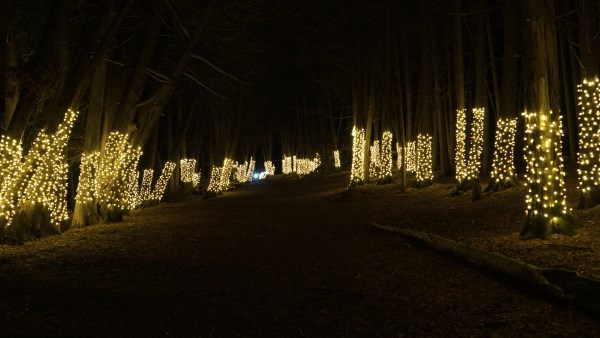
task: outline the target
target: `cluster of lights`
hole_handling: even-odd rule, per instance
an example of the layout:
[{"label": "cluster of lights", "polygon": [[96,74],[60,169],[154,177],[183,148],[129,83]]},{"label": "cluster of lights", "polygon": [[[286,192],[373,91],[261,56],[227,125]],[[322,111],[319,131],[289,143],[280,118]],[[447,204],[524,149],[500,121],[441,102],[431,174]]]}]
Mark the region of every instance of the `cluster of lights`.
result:
[{"label": "cluster of lights", "polygon": [[153,191],[151,195],[152,200],[160,201],[163,196],[168,183],[176,167],[176,162],[166,162],[164,167],[159,178],[156,183]]},{"label": "cluster of lights", "polygon": [[481,160],[480,160],[483,149],[483,144],[484,122],[485,112],[484,108],[475,108],[472,110],[473,116],[473,122],[471,128],[469,155],[467,167],[467,174],[466,176],[467,180],[478,179],[481,164]]},{"label": "cluster of lights", "polygon": [[229,186],[231,173],[232,173],[233,165],[234,164],[232,160],[228,158],[225,158],[223,164],[220,177],[219,186],[219,191],[223,191],[227,190],[228,186]]},{"label": "cluster of lights", "polygon": [[83,153],[81,156],[79,181],[77,189],[76,198],[76,203],[92,203],[95,199],[95,190],[96,182],[95,168],[97,167],[100,153],[96,151],[91,153]]},{"label": "cluster of lights", "polygon": [[381,170],[380,153],[380,144],[379,140],[375,140],[371,146],[370,147],[370,151],[369,174],[369,178],[371,179],[375,179],[379,178],[380,168]]},{"label": "cluster of lights", "polygon": [[305,158],[297,158],[297,166],[296,164],[297,170],[297,174],[301,176],[309,174],[315,171],[321,163],[320,157],[321,156],[317,153],[313,159]]},{"label": "cluster of lights", "polygon": [[417,141],[409,141],[408,143],[407,141],[406,162],[406,171],[409,172],[416,172],[417,170]]},{"label": "cluster of lights", "polygon": [[419,134],[417,137],[417,161],[416,180],[419,182],[430,182],[433,178],[433,173],[432,150],[432,136],[428,134]]},{"label": "cluster of lights", "polygon": [[128,148],[132,148],[132,155],[125,159],[123,171],[125,172],[125,185],[126,189],[123,193],[125,201],[125,206],[124,210],[132,210],[139,206],[143,201],[139,193],[141,188],[138,186],[140,173],[137,169],[140,158],[142,154],[141,148],[134,148],[127,144]]},{"label": "cluster of lights", "polygon": [[193,178],[195,171],[196,164],[196,160],[194,159],[185,159],[185,158],[180,160],[180,173],[181,181],[185,183],[193,183]]},{"label": "cluster of lights", "polygon": [[600,179],[599,157],[600,155],[600,135],[599,131],[600,125],[600,80],[596,79],[590,81],[585,80],[577,88],[579,94],[578,101],[579,108],[578,115],[579,139],[578,167],[579,187],[580,191],[584,194],[588,194],[593,190],[599,189]]},{"label": "cluster of lights", "polygon": [[221,187],[221,180],[222,168],[214,165],[212,167],[211,173],[211,177],[207,189],[209,192],[213,192],[217,193],[221,191],[220,189]]},{"label": "cluster of lights", "polygon": [[456,179],[461,182],[478,178],[481,164],[481,156],[483,149],[483,137],[485,112],[484,108],[475,108],[471,111],[473,117],[469,142],[467,144],[467,118],[465,109],[457,110],[456,133],[456,150],[455,155],[456,175]]},{"label": "cluster of lights", "polygon": [[117,132],[111,132],[108,137],[105,147],[96,171],[96,184],[95,191],[98,202],[105,205],[110,209],[115,209],[128,210],[135,206],[139,203],[138,190],[138,175],[137,166],[142,153],[141,148],[132,146],[128,141],[127,135]]},{"label": "cluster of lights", "polygon": [[2,179],[0,182],[0,216],[6,226],[10,225],[15,211],[14,198],[15,191],[14,189],[22,172],[22,147],[18,141],[7,136],[3,135],[0,139],[0,174]]},{"label": "cluster of lights", "polygon": [[151,198],[152,190],[152,185],[154,170],[152,169],[145,169],[143,172],[142,178],[141,189],[140,187],[139,197],[142,202],[149,200]]},{"label": "cluster of lights", "polygon": [[237,182],[242,183],[247,182],[248,178],[247,177],[246,170],[247,172],[248,163],[246,160],[243,164],[234,163],[235,175]]},{"label": "cluster of lights", "polygon": [[527,170],[526,177],[528,184],[528,193],[526,197],[527,208],[526,213],[529,221],[537,219],[545,222],[554,221],[555,217],[560,217],[569,212],[566,203],[566,191],[564,181],[564,172],[562,156],[562,125],[561,120],[552,121],[552,112],[547,113],[528,113],[523,113],[526,123],[524,152],[527,163]]},{"label": "cluster of lights", "polygon": [[201,178],[201,170],[197,171],[199,172],[194,172],[192,176],[192,186],[194,187],[198,187],[200,186]]},{"label": "cluster of lights", "polygon": [[460,182],[466,179],[467,175],[466,147],[467,125],[466,108],[465,109],[457,110],[456,127],[456,142],[455,157],[456,179]]},{"label": "cluster of lights", "polygon": [[498,119],[494,146],[495,152],[493,162],[492,178],[498,183],[508,180],[515,176],[514,158],[515,136],[516,134],[517,118],[511,119]]},{"label": "cluster of lights", "polygon": [[70,108],[66,113],[64,119],[59,125],[54,135],[49,135],[43,130],[39,133],[32,147],[32,156],[28,155],[25,166],[27,170],[26,176],[28,177],[18,191],[18,202],[17,209],[23,210],[33,204],[38,204],[49,211],[50,222],[59,229],[61,222],[68,219],[66,195],[67,197],[68,164],[65,158],[67,144],[75,121],[79,113]]},{"label": "cluster of lights", "polygon": [[255,160],[251,159],[253,158],[251,156],[249,163],[246,173],[246,181],[252,181],[253,177],[253,173],[255,168]]},{"label": "cluster of lights", "polygon": [[293,157],[292,168],[292,172],[297,172],[297,167],[298,165],[297,160],[297,156],[295,155],[291,156]]},{"label": "cluster of lights", "polygon": [[402,165],[402,148],[400,144],[401,143],[396,143],[397,161],[397,168],[400,169],[401,169]]},{"label": "cluster of lights", "polygon": [[272,161],[267,161],[265,162],[264,163],[265,171],[267,174],[268,175],[273,176],[275,173],[275,167]]},{"label": "cluster of lights", "polygon": [[364,166],[365,134],[365,129],[359,129],[354,125],[352,133],[353,138],[352,155],[352,161],[351,170],[350,183],[357,183],[362,181],[365,179]]},{"label": "cluster of lights", "polygon": [[289,174],[293,172],[292,159],[292,157],[290,156],[285,156],[284,154],[282,161],[282,170],[283,174]]},{"label": "cluster of lights", "polygon": [[380,164],[380,177],[386,177],[392,175],[392,140],[393,136],[391,132],[385,131],[383,134],[382,140],[380,146],[380,158],[379,156]]},{"label": "cluster of lights", "polygon": [[340,168],[341,166],[340,155],[339,150],[334,150],[333,154],[334,160],[334,164],[335,168]]}]

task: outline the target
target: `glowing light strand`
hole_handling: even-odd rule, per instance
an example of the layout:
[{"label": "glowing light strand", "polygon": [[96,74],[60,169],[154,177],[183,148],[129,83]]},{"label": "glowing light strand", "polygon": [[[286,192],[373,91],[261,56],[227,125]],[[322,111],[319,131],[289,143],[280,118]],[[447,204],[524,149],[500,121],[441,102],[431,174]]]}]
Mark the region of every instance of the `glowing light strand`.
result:
[{"label": "glowing light strand", "polygon": [[578,113],[579,141],[578,164],[578,189],[584,194],[588,194],[593,190],[599,189],[600,181],[600,87],[600,79],[584,80],[583,83],[577,86],[577,90],[579,94],[578,101],[579,108]]},{"label": "glowing light strand", "polygon": [[154,200],[160,201],[164,194],[167,185],[176,167],[176,163],[172,162],[166,162],[163,168],[160,176],[156,183],[153,191],[151,195],[151,199]]},{"label": "glowing light strand", "polygon": [[428,134],[419,134],[417,137],[417,163],[416,178],[418,182],[430,182],[433,178],[433,173],[432,150],[432,136]]},{"label": "glowing light strand", "polygon": [[352,133],[353,138],[352,155],[351,173],[350,180],[350,184],[362,182],[365,178],[364,167],[364,158],[365,136],[365,129],[359,129],[354,125]]},{"label": "glowing light strand", "polygon": [[511,119],[498,119],[497,124],[494,147],[494,155],[491,175],[495,182],[500,183],[505,181],[515,176],[514,158],[515,138],[516,134],[517,118]]},{"label": "glowing light strand", "polygon": [[566,190],[564,182],[565,175],[562,157],[562,120],[552,121],[552,111],[548,113],[523,113],[526,122],[524,156],[527,163],[526,177],[528,188],[526,199],[527,208],[526,212],[529,222],[536,219],[550,221],[554,218],[571,212],[566,203]]},{"label": "glowing light strand", "polygon": [[336,168],[340,168],[341,166],[340,155],[339,150],[334,150],[333,154],[334,160],[334,167]]}]

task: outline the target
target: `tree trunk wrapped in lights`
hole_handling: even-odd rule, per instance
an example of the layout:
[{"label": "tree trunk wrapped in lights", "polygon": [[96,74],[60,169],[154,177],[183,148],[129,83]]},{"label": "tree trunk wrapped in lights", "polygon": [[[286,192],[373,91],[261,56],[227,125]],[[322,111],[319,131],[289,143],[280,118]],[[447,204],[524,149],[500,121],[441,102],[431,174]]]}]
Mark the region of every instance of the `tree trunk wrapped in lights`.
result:
[{"label": "tree trunk wrapped in lights", "polygon": [[152,185],[154,170],[152,169],[145,169],[143,172],[141,185],[139,195],[141,202],[143,203],[151,199]]},{"label": "tree trunk wrapped in lights", "polygon": [[164,166],[160,176],[156,183],[151,195],[151,199],[157,203],[161,200],[163,196],[168,183],[172,176],[176,166],[175,162],[166,162]]},{"label": "tree trunk wrapped in lights", "polygon": [[526,199],[527,208],[526,212],[527,216],[526,223],[521,233],[523,238],[544,238],[553,233],[574,234],[574,221],[566,204],[566,190],[564,182],[564,172],[562,154],[562,124],[560,118],[557,122],[552,120],[552,113],[538,112],[540,113],[523,113],[526,121],[525,140],[525,159],[527,163],[527,172],[526,176],[528,188]]},{"label": "tree trunk wrapped in lights", "polygon": [[432,145],[432,136],[427,134],[419,134],[417,137],[417,141],[416,145],[417,149],[416,174],[416,187],[423,187],[431,185],[433,177]]},{"label": "tree trunk wrapped in lights", "polygon": [[66,196],[67,192],[68,166],[65,155],[68,142],[74,122],[79,113],[70,109],[66,113],[64,119],[59,125],[55,133],[50,135],[43,130],[38,135],[21,169],[15,212],[12,223],[7,231],[13,236],[20,239],[27,239],[61,232],[61,228],[68,219]]},{"label": "tree trunk wrapped in lights", "polygon": [[196,159],[187,159],[185,158],[180,160],[180,178],[183,185],[183,191],[185,195],[191,192],[193,188],[193,178],[195,170],[196,164]]},{"label": "tree trunk wrapped in lights", "polygon": [[373,143],[370,147],[370,152],[369,175],[369,179],[371,180],[379,178],[381,166],[380,161],[380,141],[375,139]]},{"label": "tree trunk wrapped in lights", "polygon": [[[458,110],[457,113],[456,149],[455,156],[457,185],[453,191],[453,195],[459,195],[471,189],[473,193],[472,197],[473,201],[478,200],[481,196],[481,187],[479,181],[479,172],[481,165],[481,157],[483,149],[483,142],[484,122],[485,112],[483,108],[474,108],[472,111],[472,123],[468,130],[468,121],[465,109]],[[470,133],[466,132],[470,130]]]},{"label": "tree trunk wrapped in lights", "polygon": [[581,208],[590,208],[600,203],[600,133],[597,131],[600,126],[600,80],[596,79],[591,81],[585,80],[577,88],[579,94],[578,103],[579,107],[578,118],[579,131],[578,176],[578,185],[580,197],[578,207]]},{"label": "tree trunk wrapped in lights", "polygon": [[353,139],[352,154],[352,159],[350,181],[349,189],[351,188],[364,183],[365,176],[364,169],[365,129],[359,129],[355,126],[352,132]]},{"label": "tree trunk wrapped in lights", "polygon": [[[141,149],[133,147],[128,141],[128,135],[116,132],[112,132],[109,136],[98,165],[96,184],[96,194],[99,206],[100,215],[104,221],[121,221],[124,213],[132,207],[135,203],[136,194],[130,191],[134,186],[134,175],[133,171],[137,172],[137,166],[141,153]],[[135,192],[137,192],[137,182],[135,182]]]},{"label": "tree trunk wrapped in lights", "polygon": [[214,197],[218,196],[216,195],[221,192],[221,176],[223,168],[213,165],[212,167],[210,179],[209,184],[207,188],[207,190],[204,196],[205,199]]},{"label": "tree trunk wrapped in lights", "polygon": [[20,180],[22,172],[22,148],[20,142],[7,136],[3,135],[0,139],[0,175],[1,179],[0,184],[0,219],[2,239],[4,239],[4,232],[11,224],[15,211],[15,200],[18,184]]},{"label": "tree trunk wrapped in lights", "polygon": [[94,224],[99,223],[101,219],[98,214],[97,208],[95,191],[96,181],[96,170],[100,156],[99,152],[93,152],[91,153],[81,155],[79,182],[75,199],[76,203],[74,211],[73,219],[70,226],[72,228],[80,228],[90,224]]},{"label": "tree trunk wrapped in lights", "polygon": [[333,154],[334,162],[334,166],[337,170],[338,169],[341,167],[340,155],[339,150],[334,150]]},{"label": "tree trunk wrapped in lights", "polygon": [[229,158],[225,158],[223,164],[222,169],[220,175],[219,188],[219,192],[222,192],[228,189],[229,185],[232,168],[233,161]]},{"label": "tree trunk wrapped in lights", "polygon": [[408,143],[407,141],[406,158],[406,171],[408,172],[415,173],[417,169],[417,141],[409,141]]},{"label": "tree trunk wrapped in lights", "polygon": [[504,189],[517,186],[518,180],[515,173],[514,158],[515,138],[516,134],[517,118],[512,119],[498,119],[497,124],[494,147],[495,151],[492,166],[492,170],[491,175],[492,179],[484,191],[500,191]]},{"label": "tree trunk wrapped in lights", "polygon": [[392,176],[392,168],[393,164],[392,157],[392,140],[393,136],[390,131],[385,131],[382,136],[382,141],[381,139],[380,146],[379,165],[380,169],[379,174],[379,178],[378,185],[393,183]]}]

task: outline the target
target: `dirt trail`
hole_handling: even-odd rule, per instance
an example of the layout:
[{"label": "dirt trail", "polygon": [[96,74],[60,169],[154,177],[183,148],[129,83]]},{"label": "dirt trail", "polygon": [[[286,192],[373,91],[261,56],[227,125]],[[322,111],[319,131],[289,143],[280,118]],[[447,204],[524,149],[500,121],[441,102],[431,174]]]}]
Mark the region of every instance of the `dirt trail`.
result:
[{"label": "dirt trail", "polygon": [[[169,203],[137,212],[122,223],[95,226],[17,246],[0,246],[0,331],[2,335],[84,336],[315,337],[352,336],[356,337],[399,336],[587,336],[600,334],[600,323],[578,310],[547,300],[525,288],[500,282],[452,259],[415,245],[403,238],[369,228],[370,222],[406,219],[411,207],[393,187],[359,189],[343,199],[339,199],[347,181],[347,173],[330,176],[304,179],[278,178],[249,185],[210,200],[193,197],[183,202]],[[410,217],[413,226],[426,221],[426,227],[433,227],[432,215]]]}]

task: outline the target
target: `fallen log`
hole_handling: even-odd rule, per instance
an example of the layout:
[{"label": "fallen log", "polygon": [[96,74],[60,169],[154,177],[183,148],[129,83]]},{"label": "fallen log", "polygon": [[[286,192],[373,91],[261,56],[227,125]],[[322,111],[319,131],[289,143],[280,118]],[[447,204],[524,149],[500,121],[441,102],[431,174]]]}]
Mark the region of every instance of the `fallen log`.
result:
[{"label": "fallen log", "polygon": [[549,292],[560,299],[567,301],[595,314],[600,316],[600,281],[582,276],[573,271],[556,268],[542,268],[486,250],[432,234],[419,231],[372,223],[378,229],[398,234],[423,243],[437,250],[455,255],[473,264],[498,272]]}]

